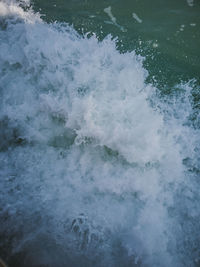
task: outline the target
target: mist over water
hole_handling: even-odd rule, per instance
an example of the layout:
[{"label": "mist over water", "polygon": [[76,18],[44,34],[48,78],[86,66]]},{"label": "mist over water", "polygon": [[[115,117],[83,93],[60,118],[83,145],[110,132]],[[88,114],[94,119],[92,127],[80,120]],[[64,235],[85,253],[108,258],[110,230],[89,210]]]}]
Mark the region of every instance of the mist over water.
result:
[{"label": "mist over water", "polygon": [[[46,22],[26,3],[5,0],[0,3],[0,244],[0,257],[4,258],[10,266],[154,266],[196,266],[200,265],[199,182],[200,167],[199,148],[199,88],[197,80],[189,80],[175,85],[171,88],[161,88],[148,81],[149,73],[145,66],[145,57],[134,51],[121,53],[115,40],[110,35],[101,40],[94,34],[80,34],[71,26],[62,22]],[[118,31],[122,25],[115,19],[111,9],[107,9]],[[194,1],[187,1],[191,6]]]}]

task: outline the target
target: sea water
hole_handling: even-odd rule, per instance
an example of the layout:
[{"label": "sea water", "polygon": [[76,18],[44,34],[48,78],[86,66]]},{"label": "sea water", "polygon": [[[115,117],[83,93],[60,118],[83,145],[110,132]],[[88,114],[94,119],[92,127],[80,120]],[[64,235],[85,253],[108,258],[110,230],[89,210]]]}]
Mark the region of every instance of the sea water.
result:
[{"label": "sea water", "polygon": [[[199,43],[198,28],[199,18],[188,13],[200,9],[198,1],[180,1],[180,6],[174,4],[161,7],[162,1],[157,1],[155,8],[162,14],[142,13],[144,3],[127,1],[127,6],[121,1],[94,2],[90,1],[55,1],[41,2],[16,1],[2,0],[0,4],[0,256],[12,266],[78,266],[173,266],[200,266],[200,180],[200,150],[199,79],[199,53],[196,42],[192,48],[188,47],[190,36]],[[153,16],[162,16],[167,10],[179,17],[178,10],[188,16],[172,36],[172,27],[167,28],[165,39],[162,30],[165,26],[156,29],[152,26],[156,21]]]}]

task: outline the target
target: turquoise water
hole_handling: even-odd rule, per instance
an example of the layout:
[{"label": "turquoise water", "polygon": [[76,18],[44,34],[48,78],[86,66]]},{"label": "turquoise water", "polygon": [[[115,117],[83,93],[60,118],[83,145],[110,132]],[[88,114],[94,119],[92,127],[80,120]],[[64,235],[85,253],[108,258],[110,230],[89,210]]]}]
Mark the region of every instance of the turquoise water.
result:
[{"label": "turquoise water", "polygon": [[200,141],[199,88],[200,52],[199,47],[200,2],[196,0],[164,1],[100,1],[16,1],[2,0],[0,4],[0,226],[0,255],[11,267],[68,266],[86,267],[93,266],[126,267],[137,266],[200,266],[200,245],[199,241],[200,225],[199,205],[200,201]]}]

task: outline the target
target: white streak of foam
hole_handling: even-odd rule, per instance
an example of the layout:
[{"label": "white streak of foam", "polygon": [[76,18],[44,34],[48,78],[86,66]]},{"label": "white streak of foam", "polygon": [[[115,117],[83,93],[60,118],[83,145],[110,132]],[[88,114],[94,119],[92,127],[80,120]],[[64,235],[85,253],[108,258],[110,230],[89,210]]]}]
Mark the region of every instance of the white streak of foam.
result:
[{"label": "white streak of foam", "polygon": [[136,13],[132,13],[132,17],[139,23],[142,23],[142,19],[140,19]]},{"label": "white streak of foam", "polygon": [[111,6],[110,6],[106,8],[105,7],[104,12],[109,16],[111,20],[110,24],[111,23],[119,28],[122,32],[126,32],[127,30],[122,26],[117,23],[116,17],[113,16],[115,15],[113,15],[111,10]]},{"label": "white streak of foam", "polygon": [[111,10],[111,6],[110,6],[106,8],[105,7],[104,11],[110,18],[113,23],[116,24],[117,23],[116,19],[113,15]]}]

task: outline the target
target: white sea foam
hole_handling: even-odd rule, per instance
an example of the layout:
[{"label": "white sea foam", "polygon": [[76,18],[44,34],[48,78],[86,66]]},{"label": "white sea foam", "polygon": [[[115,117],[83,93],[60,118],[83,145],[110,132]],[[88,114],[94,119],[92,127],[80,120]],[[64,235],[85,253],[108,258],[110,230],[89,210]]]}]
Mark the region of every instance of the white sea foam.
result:
[{"label": "white sea foam", "polygon": [[132,13],[132,17],[139,23],[142,23],[142,19],[140,19],[136,13]]},{"label": "white sea foam", "polygon": [[104,12],[108,15],[111,20],[112,21],[106,21],[104,22],[112,24],[118,27],[122,32],[126,32],[127,30],[122,26],[117,23],[117,20],[112,13],[112,10],[110,5],[109,7],[105,8],[104,7]]},{"label": "white sea foam", "polygon": [[[47,239],[50,245],[55,240],[54,253],[63,253],[60,257],[53,260],[55,266],[64,266],[61,259],[69,260],[67,250],[77,259],[83,254],[93,257],[103,255],[104,261],[98,263],[102,266],[115,266],[115,260],[121,260],[133,267],[135,262],[141,262],[142,266],[183,266],[183,261],[192,264],[191,256],[185,256],[184,238],[181,232],[189,238],[197,232],[198,228],[195,222],[199,215],[196,206],[199,198],[194,199],[195,190],[199,187],[194,182],[196,175],[187,173],[187,168],[199,168],[197,159],[198,137],[198,130],[189,125],[189,118],[193,112],[191,105],[191,85],[183,85],[176,88],[177,93],[171,97],[157,97],[157,89],[145,82],[148,74],[143,65],[143,58],[133,52],[121,54],[117,50],[114,43],[109,36],[100,43],[94,35],[91,39],[81,37],[69,26],[61,24],[46,24],[31,12],[25,11],[13,2],[9,4],[2,2],[4,27],[0,32],[0,82],[1,170],[1,211],[1,219],[8,215],[6,223],[1,223],[3,229],[12,235],[22,232],[24,237],[19,237],[13,253],[21,251],[28,251],[29,261],[36,260],[38,264],[47,264],[49,258],[40,255],[44,249],[41,244]],[[194,227],[192,231],[186,223],[179,227],[185,211],[184,207],[188,208],[187,215],[193,218]],[[182,242],[178,249],[177,242]],[[34,250],[38,245],[40,250]]]},{"label": "white sea foam", "polygon": [[[9,17],[15,18],[19,18],[24,20],[30,23],[34,23],[36,20],[40,20],[39,15],[32,12],[30,8],[29,11],[30,12],[24,12],[22,8],[17,5],[15,1],[10,0],[2,0],[0,3],[0,18]],[[30,5],[30,1],[28,0],[19,1],[21,2],[21,5],[28,6]]]}]

